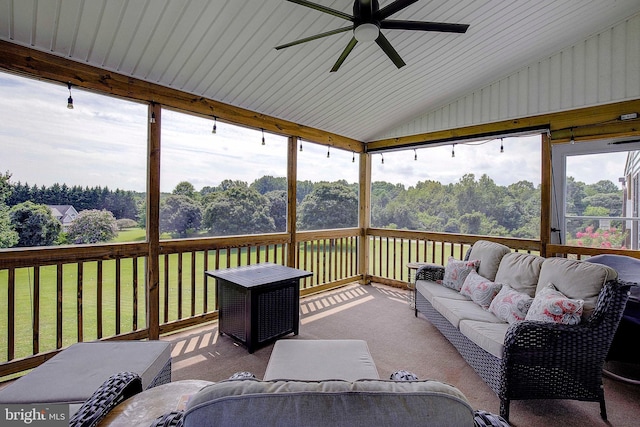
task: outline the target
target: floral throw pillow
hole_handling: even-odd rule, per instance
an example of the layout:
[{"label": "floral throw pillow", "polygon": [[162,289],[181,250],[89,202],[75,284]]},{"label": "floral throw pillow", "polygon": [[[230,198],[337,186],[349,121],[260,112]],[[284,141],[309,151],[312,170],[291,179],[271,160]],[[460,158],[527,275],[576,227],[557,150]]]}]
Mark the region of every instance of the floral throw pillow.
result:
[{"label": "floral throw pillow", "polygon": [[524,320],[528,312],[533,301],[533,297],[529,296],[528,294],[517,291],[505,284],[502,287],[489,306],[489,311],[494,314],[498,318],[511,324]]},{"label": "floral throw pillow", "polygon": [[569,325],[576,325],[580,322],[583,310],[584,300],[568,298],[554,287],[553,284],[550,283],[537,293],[527,314],[525,320],[533,320],[551,323],[559,323]]},{"label": "floral throw pillow", "polygon": [[449,257],[447,265],[445,266],[445,270],[442,282],[443,286],[459,291],[460,291],[466,278],[471,271],[477,271],[479,264],[479,260],[463,261],[459,261],[452,257]]},{"label": "floral throw pillow", "polygon": [[460,293],[469,297],[477,304],[483,308],[488,309],[492,301],[499,291],[502,286],[501,284],[493,282],[481,276],[473,270],[467,275],[467,276],[460,291]]}]

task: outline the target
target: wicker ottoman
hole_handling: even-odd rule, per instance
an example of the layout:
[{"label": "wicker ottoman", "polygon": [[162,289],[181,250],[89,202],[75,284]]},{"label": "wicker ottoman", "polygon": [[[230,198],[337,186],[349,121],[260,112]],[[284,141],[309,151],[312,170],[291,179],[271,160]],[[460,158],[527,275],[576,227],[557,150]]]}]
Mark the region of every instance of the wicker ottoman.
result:
[{"label": "wicker ottoman", "polygon": [[264,380],[289,379],[312,381],[334,379],[353,381],[360,379],[379,379],[379,375],[370,353],[366,342],[362,340],[309,340],[294,339],[290,340],[279,340],[275,344],[266,369]]},{"label": "wicker ottoman", "polygon": [[72,345],[24,376],[0,390],[0,403],[7,404],[59,403],[70,405],[70,415],[76,412],[83,402],[90,397],[99,386],[113,374],[125,371],[135,372],[142,377],[142,385],[145,389],[171,381],[171,348],[170,343],[159,341],[106,341],[102,342],[79,343]]}]

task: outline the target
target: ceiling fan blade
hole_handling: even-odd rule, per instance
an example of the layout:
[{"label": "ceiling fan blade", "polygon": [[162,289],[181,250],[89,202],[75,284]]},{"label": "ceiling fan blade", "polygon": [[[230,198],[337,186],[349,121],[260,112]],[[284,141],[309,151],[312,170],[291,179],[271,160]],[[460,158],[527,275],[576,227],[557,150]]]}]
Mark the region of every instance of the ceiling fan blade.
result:
[{"label": "ceiling fan blade", "polygon": [[346,20],[353,21],[353,16],[337,10],[324,6],[311,2],[304,0],[286,0],[293,3],[294,3],[314,9]]},{"label": "ceiling fan blade", "polygon": [[307,42],[340,33],[349,31],[353,29],[353,26],[345,27],[319,34],[305,38],[281,45],[275,47],[276,51],[282,49]]},{"label": "ceiling fan blade", "polygon": [[406,64],[397,52],[382,33],[380,33],[378,39],[377,37],[376,42],[392,61],[398,69],[406,65]]},{"label": "ceiling fan blade", "polygon": [[337,71],[358,42],[353,36],[351,40],[344,50],[341,55],[336,62],[330,72],[335,72]]},{"label": "ceiling fan blade", "polygon": [[464,24],[456,24],[432,22],[397,20],[385,20],[380,22],[380,28],[385,29],[410,30],[443,32],[458,33],[465,33],[470,25]]},{"label": "ceiling fan blade", "polygon": [[398,0],[380,9],[375,15],[376,19],[382,20],[392,15],[401,10],[418,1],[419,0]]}]

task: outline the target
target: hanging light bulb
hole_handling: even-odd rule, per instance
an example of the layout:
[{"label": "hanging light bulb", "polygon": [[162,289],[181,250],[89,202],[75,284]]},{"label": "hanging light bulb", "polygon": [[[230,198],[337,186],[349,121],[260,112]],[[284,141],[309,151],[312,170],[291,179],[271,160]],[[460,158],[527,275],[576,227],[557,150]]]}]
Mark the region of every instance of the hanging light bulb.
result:
[{"label": "hanging light bulb", "polygon": [[212,129],[212,134],[216,134],[217,132],[217,118],[218,117],[214,116],[214,121]]},{"label": "hanging light bulb", "polygon": [[299,151],[301,152],[303,151],[303,147],[301,139],[300,142]]},{"label": "hanging light bulb", "polygon": [[501,138],[501,140],[500,153],[503,153],[504,151],[503,142],[503,138]]},{"label": "hanging light bulb", "polygon": [[382,152],[381,155],[381,164],[384,164],[384,158]]},{"label": "hanging light bulb", "polygon": [[414,161],[417,161],[418,160],[417,153],[416,149],[414,149]]},{"label": "hanging light bulb", "polygon": [[67,108],[70,109],[74,109],[73,100],[71,94],[71,83],[69,80],[68,85],[69,94]]},{"label": "hanging light bulb", "polygon": [[328,146],[327,154],[327,158],[330,158],[330,146]]},{"label": "hanging light bulb", "polygon": [[262,145],[266,145],[265,142],[264,129],[261,129],[262,133]]},{"label": "hanging light bulb", "polygon": [[571,133],[570,144],[575,144],[574,133],[573,127],[569,130],[571,130]]},{"label": "hanging light bulb", "polygon": [[454,158],[455,156],[455,144],[453,144],[452,147],[451,157]]},{"label": "hanging light bulb", "polygon": [[352,163],[355,163],[355,152],[352,152]]}]

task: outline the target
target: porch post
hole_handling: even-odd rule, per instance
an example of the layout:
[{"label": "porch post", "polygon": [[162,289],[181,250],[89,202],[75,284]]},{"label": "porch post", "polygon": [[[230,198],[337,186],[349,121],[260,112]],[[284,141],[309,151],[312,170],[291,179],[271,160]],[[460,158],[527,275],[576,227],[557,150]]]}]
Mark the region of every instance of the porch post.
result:
[{"label": "porch post", "polygon": [[540,256],[547,257],[547,246],[550,242],[551,234],[551,210],[552,203],[551,201],[552,193],[551,158],[551,142],[549,134],[545,132],[542,134],[541,161],[541,185],[540,236],[539,236],[541,245],[540,252]]},{"label": "porch post", "polygon": [[159,226],[160,182],[161,112],[161,105],[152,102],[149,107],[149,118],[154,118],[154,124],[149,119],[148,128],[148,158],[147,203],[146,216],[148,251],[146,279],[147,323],[149,339],[154,340],[159,339],[159,280],[160,276],[159,267],[159,239],[160,235]]},{"label": "porch post", "polygon": [[358,259],[358,272],[361,277],[360,284],[370,284],[369,271],[369,256],[370,248],[368,236],[368,229],[370,228],[371,198],[371,155],[366,153],[360,153],[359,157],[359,223],[360,231]]},{"label": "porch post", "polygon": [[297,147],[298,137],[291,136],[288,138],[287,175],[288,190],[287,203],[287,231],[289,234],[289,240],[286,262],[288,267],[295,267],[297,255],[297,236],[296,219],[297,197]]}]

